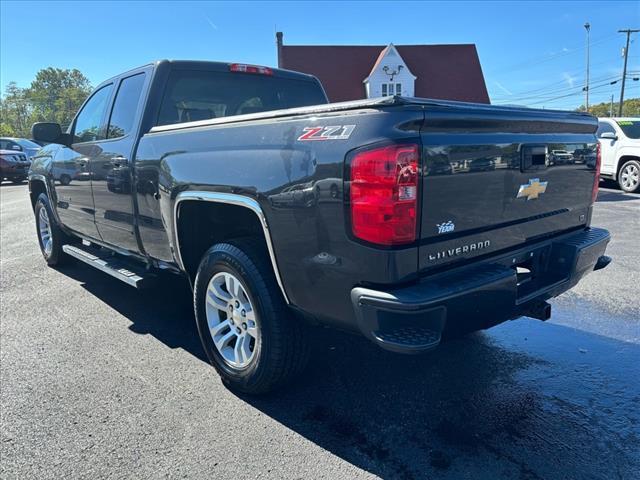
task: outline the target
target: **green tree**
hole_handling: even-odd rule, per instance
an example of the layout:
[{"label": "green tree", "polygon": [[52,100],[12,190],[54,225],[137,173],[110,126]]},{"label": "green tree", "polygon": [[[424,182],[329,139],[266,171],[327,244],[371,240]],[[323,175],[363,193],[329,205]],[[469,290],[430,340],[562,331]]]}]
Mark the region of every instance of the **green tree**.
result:
[{"label": "green tree", "polygon": [[50,67],[39,71],[26,92],[29,101],[33,108],[32,117],[33,121],[54,121],[64,126],[68,125],[79,108],[91,91],[91,86],[89,81],[78,69],[66,70]]},{"label": "green tree", "polygon": [[5,96],[2,100],[1,109],[1,117],[0,122],[7,124],[13,130],[15,135],[22,135],[30,126],[30,108],[29,103],[26,97],[24,89],[19,88],[15,82],[10,82],[5,89]]},{"label": "green tree", "polygon": [[39,71],[28,88],[19,88],[15,82],[10,82],[6,87],[4,96],[0,101],[0,121],[3,125],[3,131],[12,131],[15,136],[30,138],[31,125],[35,122],[44,121],[57,122],[64,126],[69,125],[78,109],[89,94],[92,88],[88,79],[77,69],[62,69],[50,67]]},{"label": "green tree", "polygon": [[[623,116],[640,116],[640,98],[631,98],[624,101],[623,106]],[[605,102],[589,106],[589,113],[599,117],[606,117],[610,116],[611,104],[610,102]],[[615,102],[613,104],[613,117],[618,116],[619,103]],[[576,111],[585,111],[585,106],[581,105]]]},{"label": "green tree", "polygon": [[11,137],[15,136],[15,132],[12,127],[8,124],[3,122],[0,122],[0,136],[5,137]]}]

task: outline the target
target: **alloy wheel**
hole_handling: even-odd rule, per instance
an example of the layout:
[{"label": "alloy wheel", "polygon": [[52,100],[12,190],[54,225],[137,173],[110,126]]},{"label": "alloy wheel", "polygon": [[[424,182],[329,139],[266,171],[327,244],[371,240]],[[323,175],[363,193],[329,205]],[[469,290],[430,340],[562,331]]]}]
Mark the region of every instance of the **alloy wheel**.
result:
[{"label": "alloy wheel", "polygon": [[625,166],[624,166],[621,172],[621,182],[623,186],[626,190],[633,190],[637,187],[640,180],[640,172],[638,168],[635,164],[631,163]]},{"label": "alloy wheel", "polygon": [[38,217],[38,229],[43,250],[46,256],[48,257],[52,254],[53,245],[51,231],[51,227],[49,217],[46,209],[43,205],[40,209]]},{"label": "alloy wheel", "polygon": [[206,316],[210,334],[215,347],[227,365],[236,369],[245,369],[251,364],[255,357],[260,341],[258,320],[251,301],[243,284],[236,276],[228,272],[220,272],[211,277],[206,294]]}]

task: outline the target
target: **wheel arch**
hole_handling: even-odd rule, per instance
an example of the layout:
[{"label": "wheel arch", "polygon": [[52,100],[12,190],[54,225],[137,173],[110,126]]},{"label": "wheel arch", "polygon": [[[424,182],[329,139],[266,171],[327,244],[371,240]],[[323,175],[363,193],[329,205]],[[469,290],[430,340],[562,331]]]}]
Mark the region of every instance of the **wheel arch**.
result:
[{"label": "wheel arch", "polygon": [[623,165],[630,160],[634,160],[638,162],[640,162],[640,157],[636,155],[628,154],[624,154],[619,157],[617,163],[615,179],[617,181],[619,180],[619,176],[620,170],[621,170]]},{"label": "wheel arch", "polygon": [[29,192],[32,209],[35,209],[35,205],[39,196],[44,193],[48,195],[48,190],[45,182],[43,179],[35,178],[31,178],[29,181]]},{"label": "wheel arch", "polygon": [[[290,304],[279,270],[266,218],[260,204],[254,199],[243,195],[213,192],[188,191],[179,193],[176,199],[173,211],[175,255],[179,267],[193,279],[202,255],[213,244],[248,236],[260,238],[264,245],[264,253],[269,257],[275,278],[286,303]],[[238,225],[231,224],[230,219],[237,220]]]}]

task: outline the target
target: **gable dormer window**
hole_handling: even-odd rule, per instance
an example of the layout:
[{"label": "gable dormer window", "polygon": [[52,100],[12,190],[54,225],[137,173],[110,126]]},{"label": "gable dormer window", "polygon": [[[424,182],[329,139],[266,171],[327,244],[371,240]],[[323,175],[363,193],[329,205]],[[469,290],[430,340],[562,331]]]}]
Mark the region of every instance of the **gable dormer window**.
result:
[{"label": "gable dormer window", "polygon": [[397,95],[400,96],[414,96],[414,87],[416,78],[410,71],[407,65],[394,45],[390,44],[381,51],[368,77],[363,81],[367,98],[384,97]]}]

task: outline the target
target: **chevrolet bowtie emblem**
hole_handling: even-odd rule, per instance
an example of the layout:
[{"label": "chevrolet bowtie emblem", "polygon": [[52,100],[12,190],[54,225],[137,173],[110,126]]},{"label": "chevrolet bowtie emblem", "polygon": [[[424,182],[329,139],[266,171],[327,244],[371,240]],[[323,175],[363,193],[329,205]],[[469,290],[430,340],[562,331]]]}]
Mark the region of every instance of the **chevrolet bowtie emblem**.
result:
[{"label": "chevrolet bowtie emblem", "polygon": [[526,196],[527,200],[538,199],[539,195],[545,192],[547,187],[547,182],[542,182],[537,178],[533,179],[530,179],[528,183],[520,186],[517,196],[517,198],[522,198]]}]

